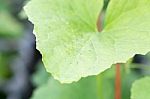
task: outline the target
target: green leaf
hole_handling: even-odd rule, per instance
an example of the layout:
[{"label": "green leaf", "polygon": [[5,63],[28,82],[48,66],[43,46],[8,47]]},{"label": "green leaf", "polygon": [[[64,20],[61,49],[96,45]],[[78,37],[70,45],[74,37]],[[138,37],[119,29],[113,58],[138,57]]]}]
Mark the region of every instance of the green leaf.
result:
[{"label": "green leaf", "polygon": [[110,50],[112,51],[114,59],[114,63],[123,62],[127,62],[125,61],[136,54],[146,54],[149,50],[150,52],[150,38],[149,40],[150,34],[150,17],[149,19],[150,13],[150,1],[148,0],[111,0],[107,10],[105,22],[105,25],[103,33],[100,34],[105,35],[109,36],[107,37],[105,36],[104,38],[109,38],[109,41],[111,41],[111,45],[110,43],[109,46],[114,49]]},{"label": "green leaf", "polygon": [[[102,0],[54,0],[34,0],[30,2],[29,2],[28,6],[24,7],[30,20],[34,23],[35,27],[34,32],[35,30],[37,41],[37,47],[41,52],[43,56],[43,61],[45,65],[48,72],[52,73],[52,75],[56,78],[54,79],[58,79],[62,82],[70,82],[79,80],[81,77],[86,76],[93,73],[97,74],[101,71],[105,70],[108,67],[103,67],[99,69],[92,67],[95,62],[95,51],[92,49],[84,49],[85,45],[89,46],[88,43],[90,42],[89,40],[91,36],[96,34],[96,21],[98,17],[100,10],[102,7]],[[96,63],[94,67],[97,67]],[[82,52],[85,50],[84,54]]]},{"label": "green leaf", "polygon": [[[114,74],[115,76],[114,68],[110,68],[112,69],[109,69],[100,75],[96,76],[93,76],[81,79],[79,82],[75,82],[71,84],[61,84],[57,81],[52,78],[50,78],[49,82],[44,84],[45,85],[40,86],[35,90],[31,99],[110,99],[110,97],[114,97]],[[107,94],[106,92],[107,90]]]},{"label": "green leaf", "polygon": [[150,77],[145,77],[141,79],[134,82],[131,90],[131,99],[150,99]]},{"label": "green leaf", "polygon": [[[113,23],[112,26],[117,23],[119,22],[120,24],[122,21],[126,21],[120,17],[123,17],[129,19],[130,17],[129,18],[129,14],[126,14],[130,12],[133,14],[130,15],[130,16],[134,16],[133,20],[134,18],[139,17],[140,14],[138,12],[135,11],[139,11],[137,10],[141,9],[140,11],[149,10],[147,9],[146,9],[150,4],[149,5],[150,1],[148,0],[111,0],[107,9],[107,13],[105,22],[105,26],[109,25],[109,24]],[[127,23],[131,23],[129,22],[127,21]],[[137,15],[136,17],[136,12],[137,14]],[[133,13],[131,12],[135,12]],[[139,22],[141,22],[140,20]],[[144,20],[143,22],[145,22]],[[143,8],[144,7],[146,8]]]},{"label": "green leaf", "polygon": [[65,84],[61,84],[57,81],[53,79],[52,78],[49,82],[38,89],[36,90],[32,98],[30,99],[44,99],[42,98],[47,99],[100,99],[98,98],[98,94],[99,94],[97,90],[96,79],[95,77],[89,77],[85,79],[78,82],[79,83]]},{"label": "green leaf", "polygon": [[[115,86],[114,88],[115,82],[115,72],[116,66],[114,65],[109,69],[99,75],[95,76],[87,77],[88,78],[83,78],[78,82],[71,84],[61,84],[52,78],[51,77],[48,83],[46,83],[46,82],[40,85],[34,92],[32,99],[42,99],[40,98],[49,99],[87,99],[112,99],[114,98]],[[121,88],[122,93],[121,97],[123,98],[121,99],[130,99],[130,92],[132,83],[136,80],[144,76],[140,73],[138,74],[134,71],[127,72],[124,64],[122,64],[121,69],[121,75],[122,81],[121,79],[122,84]],[[39,77],[42,77],[39,75],[44,75],[42,74],[38,74]],[[75,88],[78,88],[79,91],[75,90]],[[131,66],[134,64],[127,64]],[[49,83],[52,82],[54,83]],[[92,85],[95,84],[94,86]],[[95,94],[90,94],[93,93]],[[90,95],[92,96],[87,96]],[[99,98],[94,98],[97,97]],[[40,79],[42,78],[38,78]],[[84,81],[84,85],[83,83]],[[69,93],[70,92],[72,93]],[[84,94],[85,93],[87,94]]]},{"label": "green leaf", "polygon": [[105,25],[104,29],[100,34],[96,29],[96,21],[101,8],[102,8],[102,0],[40,0],[33,0],[24,8],[29,18],[29,20],[33,22],[35,27],[34,30],[36,36],[37,42],[37,47],[40,51],[42,53],[44,65],[45,65],[48,72],[52,73],[55,79],[59,80],[63,83],[69,83],[73,81],[78,81],[81,77],[85,77],[91,75],[96,75],[105,70],[109,68],[112,64],[125,62],[136,54],[146,54],[150,49],[150,17],[150,0],[111,0],[106,14]]}]

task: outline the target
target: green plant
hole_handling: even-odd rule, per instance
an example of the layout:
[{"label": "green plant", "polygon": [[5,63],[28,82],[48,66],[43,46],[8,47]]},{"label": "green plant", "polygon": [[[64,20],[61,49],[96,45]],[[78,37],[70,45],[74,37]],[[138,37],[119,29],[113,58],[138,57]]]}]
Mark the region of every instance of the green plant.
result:
[{"label": "green plant", "polygon": [[[53,77],[63,83],[70,83],[74,81],[78,81],[82,77],[86,77],[92,75],[97,75],[107,69],[111,67],[111,65],[119,63],[125,63],[128,59],[133,57],[136,54],[146,54],[150,49],[150,29],[150,0],[112,0],[109,2],[103,22],[104,22],[103,30],[100,33],[98,30],[96,24],[99,14],[103,6],[103,0],[33,0],[25,7],[25,11],[28,16],[30,21],[34,23],[34,32],[36,36],[37,44],[37,49],[39,49],[43,57],[43,61],[47,71],[53,75]],[[58,99],[62,97],[56,97],[50,94],[50,98]],[[69,99],[69,97],[64,97],[65,99]],[[87,84],[85,84],[77,86],[83,86]],[[93,83],[91,79],[90,82]],[[75,97],[77,99],[80,97]]]}]

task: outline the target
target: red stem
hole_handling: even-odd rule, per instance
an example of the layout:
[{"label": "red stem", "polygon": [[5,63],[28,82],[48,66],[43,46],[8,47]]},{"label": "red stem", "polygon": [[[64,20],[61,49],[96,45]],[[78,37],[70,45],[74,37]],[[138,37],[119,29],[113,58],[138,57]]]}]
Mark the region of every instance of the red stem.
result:
[{"label": "red stem", "polygon": [[103,23],[104,19],[103,21],[104,13],[105,12],[101,11],[98,17],[97,22],[97,29],[100,33],[102,31],[103,27]]},{"label": "red stem", "polygon": [[115,99],[121,99],[121,77],[120,64],[116,64],[116,72],[115,85]]},{"label": "red stem", "polygon": [[[115,85],[115,99],[121,99],[121,75],[120,68],[120,64],[116,64],[116,72]],[[104,15],[103,10],[99,15],[97,22],[97,28],[99,32],[101,32],[103,28],[103,19]]]}]

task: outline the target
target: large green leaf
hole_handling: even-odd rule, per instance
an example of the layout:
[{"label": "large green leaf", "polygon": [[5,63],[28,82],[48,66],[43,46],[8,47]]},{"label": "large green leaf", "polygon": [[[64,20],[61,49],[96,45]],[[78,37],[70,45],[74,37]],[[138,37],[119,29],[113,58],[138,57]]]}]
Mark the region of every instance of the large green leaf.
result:
[{"label": "large green leaf", "polygon": [[[96,21],[101,8],[102,8],[102,0],[48,0],[34,0],[30,2],[29,2],[28,6],[25,9],[30,20],[34,23],[35,27],[34,31],[36,32],[37,43],[37,47],[41,52],[43,56],[43,60],[48,72],[52,73],[56,79],[58,79],[62,82],[71,82],[75,80],[79,80],[80,77],[89,75],[94,73],[97,74],[101,71],[105,70],[108,67],[103,67],[99,69],[92,67],[95,62],[95,53],[93,54],[94,50],[86,49],[84,48],[86,44],[88,46],[89,39],[92,35],[96,34]],[[85,54],[81,52],[85,50]],[[95,63],[95,67],[97,67],[98,63],[97,66]],[[40,10],[38,9],[41,8]]]},{"label": "large green leaf", "polygon": [[150,99],[150,77],[146,77],[144,78],[143,78],[134,82],[131,90],[131,99]]},{"label": "large green leaf", "polygon": [[105,25],[104,29],[100,34],[96,29],[96,21],[101,8],[102,8],[102,0],[40,0],[33,0],[24,8],[29,18],[29,20],[33,22],[35,26],[34,31],[36,36],[37,42],[37,47],[40,51],[42,53],[44,65],[46,66],[47,71],[51,73],[55,78],[64,83],[68,83],[79,80],[81,77],[85,77],[89,75],[96,75],[110,67],[111,65],[116,63],[125,62],[131,57],[136,54],[143,54],[147,53],[150,49],[150,29],[149,31],[150,25],[150,0],[111,0],[106,14]]}]

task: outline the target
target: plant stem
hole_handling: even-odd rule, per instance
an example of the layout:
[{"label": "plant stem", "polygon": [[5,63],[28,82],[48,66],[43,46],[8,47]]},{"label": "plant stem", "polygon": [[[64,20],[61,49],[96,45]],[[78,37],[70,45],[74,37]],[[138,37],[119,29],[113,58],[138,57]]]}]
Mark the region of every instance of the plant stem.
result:
[{"label": "plant stem", "polygon": [[101,11],[98,17],[97,22],[97,28],[98,32],[101,32],[103,30],[103,26],[104,16],[104,11]]},{"label": "plant stem", "polygon": [[121,77],[120,64],[116,64],[116,72],[115,85],[115,99],[121,99]]}]

